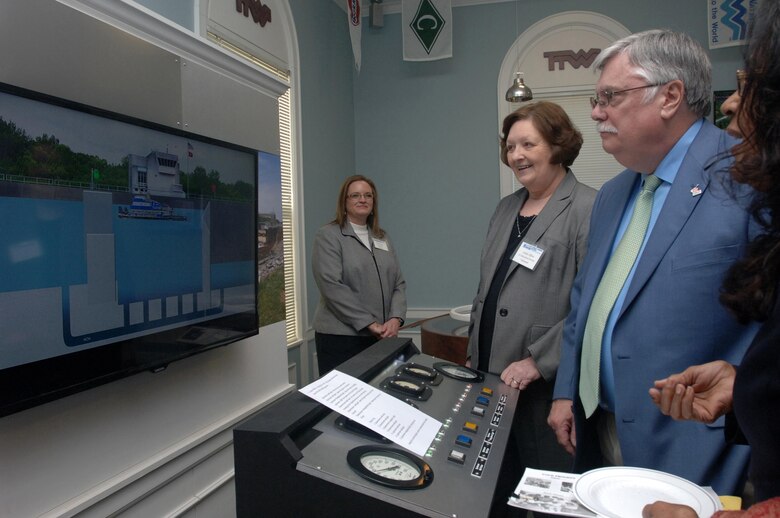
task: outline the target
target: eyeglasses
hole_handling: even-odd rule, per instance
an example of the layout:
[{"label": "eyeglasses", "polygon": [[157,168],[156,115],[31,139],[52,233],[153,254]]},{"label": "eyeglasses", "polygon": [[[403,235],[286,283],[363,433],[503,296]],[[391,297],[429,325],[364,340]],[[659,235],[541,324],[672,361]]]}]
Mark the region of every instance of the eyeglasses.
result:
[{"label": "eyeglasses", "polygon": [[353,201],[356,201],[362,198],[368,200],[373,200],[374,194],[369,192],[370,193],[352,193],[347,195],[347,199],[348,198]]},{"label": "eyeglasses", "polygon": [[743,95],[746,83],[747,73],[745,70],[738,69],[736,72],[737,86],[737,92],[740,97],[744,96]]},{"label": "eyeglasses", "polygon": [[616,91],[608,90],[595,91],[595,97],[590,97],[590,103],[592,108],[595,108],[597,105],[603,108],[604,107],[609,106],[614,96],[617,94],[623,93],[635,90],[660,86],[660,84],[648,84],[650,85],[645,85]]}]

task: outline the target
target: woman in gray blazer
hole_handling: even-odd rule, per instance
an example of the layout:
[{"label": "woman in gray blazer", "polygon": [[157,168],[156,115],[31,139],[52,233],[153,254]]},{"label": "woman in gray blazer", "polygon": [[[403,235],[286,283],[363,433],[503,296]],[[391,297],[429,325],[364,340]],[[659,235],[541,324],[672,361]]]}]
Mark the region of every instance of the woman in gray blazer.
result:
[{"label": "woman in gray blazer", "polygon": [[396,254],[387,234],[379,225],[377,190],[372,180],[361,175],[347,177],[340,189],[335,220],[319,229],[315,237],[312,256],[312,267],[315,280],[320,292],[320,299],[314,318],[315,341],[320,376],[382,338],[397,336],[399,328],[403,325],[406,311],[405,284]]},{"label": "woman in gray blazer", "polygon": [[501,200],[491,220],[481,257],[479,288],[472,306],[469,342],[469,360],[472,367],[498,375],[505,384],[523,392],[517,406],[513,430],[519,473],[527,467],[562,471],[570,471],[572,459],[558,444],[546,421],[551,405],[552,390],[559,361],[562,325],[569,310],[569,293],[575,276],[585,254],[590,213],[597,191],[577,181],[569,167],[578,155],[583,138],[562,108],[554,103],[542,101],[524,106],[504,118],[500,143],[502,162],[509,166],[523,187]]}]

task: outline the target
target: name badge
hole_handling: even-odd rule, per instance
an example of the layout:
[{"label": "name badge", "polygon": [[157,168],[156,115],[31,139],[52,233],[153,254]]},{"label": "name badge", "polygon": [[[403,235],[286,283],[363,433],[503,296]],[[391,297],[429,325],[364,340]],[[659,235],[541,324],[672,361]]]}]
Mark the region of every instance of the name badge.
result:
[{"label": "name badge", "polygon": [[389,250],[388,244],[386,240],[374,239],[373,238],[373,243],[375,248],[386,251],[390,251]]},{"label": "name badge", "polygon": [[542,248],[532,245],[524,241],[513,257],[512,260],[525,267],[533,271],[537,265],[539,260],[544,252]]}]

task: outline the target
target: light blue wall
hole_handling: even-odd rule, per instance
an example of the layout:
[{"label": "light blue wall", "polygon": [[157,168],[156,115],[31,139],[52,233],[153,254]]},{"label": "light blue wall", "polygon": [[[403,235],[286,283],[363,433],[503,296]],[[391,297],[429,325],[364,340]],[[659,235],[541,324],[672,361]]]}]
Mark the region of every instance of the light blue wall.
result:
[{"label": "light blue wall", "polygon": [[[354,88],[346,88],[330,74],[307,80],[301,92],[304,102],[303,131],[324,140],[314,143],[304,138],[304,171],[307,254],[315,228],[330,218],[341,167],[349,168],[349,159],[337,152],[349,153],[350,145],[337,146],[353,122],[344,120],[342,129],[317,119],[322,114],[305,111],[324,98],[343,107],[354,97],[354,146],[356,170],[375,179],[381,194],[381,221],[397,244],[408,285],[409,308],[445,308],[470,303],[477,285],[479,255],[489,218],[498,200],[496,82],[503,57],[521,31],[547,16],[567,10],[591,10],[610,16],[634,31],[661,26],[689,33],[706,45],[706,4],[699,0],[674,0],[634,1],[522,0],[520,18],[516,26],[515,4],[510,2],[454,8],[454,58],[437,62],[415,63],[402,61],[400,14],[385,14],[382,29],[371,29],[365,24],[362,37],[362,70],[344,72],[354,78]],[[336,55],[328,55],[329,61],[352,62],[344,11],[314,4],[334,4],[329,0],[291,0],[296,24],[327,13],[329,17],[297,27],[301,53],[302,78],[313,72],[306,67],[315,60],[306,53],[315,51],[320,60],[324,51],[312,48],[327,44]],[[713,51],[715,90],[735,87],[734,72],[741,62],[740,47]],[[310,317],[319,295],[312,282],[308,286]],[[328,135],[320,131],[325,125],[331,129]],[[316,84],[315,91],[307,91],[310,84]]]},{"label": "light blue wall", "polygon": [[[334,217],[336,192],[343,178],[358,171],[375,179],[381,194],[381,221],[397,245],[408,284],[409,308],[445,308],[470,303],[477,283],[479,255],[488,221],[499,198],[499,179],[496,171],[497,131],[496,81],[503,57],[519,33],[543,18],[567,10],[591,10],[612,17],[634,32],[658,26],[687,32],[706,45],[706,4],[701,0],[523,0],[518,20],[514,1],[454,8],[453,59],[426,63],[403,62],[399,14],[385,14],[383,29],[370,29],[365,17],[362,38],[362,68],[359,74],[354,68],[345,12],[333,0],[289,0],[298,36],[300,64],[305,227],[305,255],[308,260],[315,229]],[[735,87],[734,71],[741,63],[741,47],[711,51],[716,91]],[[145,5],[185,26],[192,26],[192,0],[140,0]],[[309,321],[313,315],[319,295],[309,269],[307,276]]]},{"label": "light blue wall", "polygon": [[[308,265],[314,235],[319,227],[334,218],[338,190],[343,179],[355,172],[355,135],[353,93],[353,63],[346,14],[336,3],[330,0],[289,0],[298,38],[300,66],[301,96],[301,133],[305,226],[305,255]],[[311,321],[319,296],[310,268],[307,268],[307,278],[309,321]]]},{"label": "light blue wall", "polygon": [[447,308],[471,303],[477,286],[479,256],[488,221],[498,200],[499,184],[496,159],[498,147],[496,94],[496,79],[505,53],[517,36],[513,3],[453,9],[453,58],[434,62],[403,62],[402,57],[400,15],[386,15],[382,30],[369,29],[363,37],[363,67],[355,83],[357,169],[375,178],[382,196],[382,224],[392,235],[400,254],[410,308]]}]

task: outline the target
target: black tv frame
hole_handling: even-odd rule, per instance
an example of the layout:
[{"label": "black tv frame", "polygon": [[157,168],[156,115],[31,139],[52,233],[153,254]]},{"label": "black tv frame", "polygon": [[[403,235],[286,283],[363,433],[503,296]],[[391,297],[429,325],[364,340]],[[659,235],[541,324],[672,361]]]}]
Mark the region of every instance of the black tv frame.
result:
[{"label": "black tv frame", "polygon": [[[259,331],[257,232],[257,182],[258,150],[143,120],[0,82],[0,94],[6,94],[138,127],[139,131],[151,130],[187,141],[187,151],[191,150],[190,142],[201,148],[205,144],[254,155],[254,168],[250,177],[254,195],[251,201],[251,220],[237,225],[248,231],[247,225],[252,229],[251,258],[253,266],[253,309],[211,319],[205,310],[201,318],[194,321],[183,319],[179,327],[160,329],[141,335],[88,349],[71,352],[0,369],[0,417],[5,416],[145,371],[157,372],[165,369],[170,363],[256,335]],[[6,119],[1,111],[0,116]]]}]

